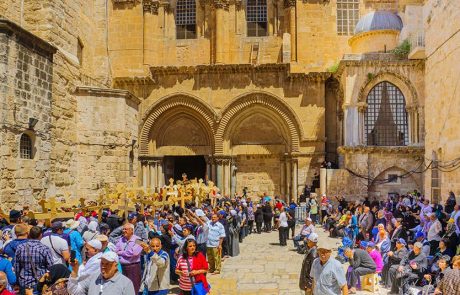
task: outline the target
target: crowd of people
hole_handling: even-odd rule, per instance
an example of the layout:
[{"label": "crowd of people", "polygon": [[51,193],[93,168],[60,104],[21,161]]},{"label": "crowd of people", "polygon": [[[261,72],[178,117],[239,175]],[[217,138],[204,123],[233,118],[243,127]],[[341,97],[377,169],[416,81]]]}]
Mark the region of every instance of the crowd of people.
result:
[{"label": "crowd of people", "polygon": [[239,255],[239,246],[247,235],[273,231],[276,226],[279,231],[280,244],[285,246],[290,227],[294,236],[294,211],[288,209],[279,201],[272,200],[265,195],[260,201],[254,202],[248,197],[221,198],[214,207],[209,199],[201,205],[187,204],[186,208],[175,206],[158,209],[147,208],[143,215],[139,211],[129,213],[125,218],[120,216],[117,211],[103,210],[100,217],[97,212],[79,212],[74,218],[66,220],[60,219],[52,220],[49,225],[43,221],[28,218],[27,211],[10,210],[9,221],[1,220],[0,295],[21,294],[97,294],[101,295],[132,294],[152,295],[157,294],[166,294],[175,288],[181,294],[203,294],[209,293],[211,287],[207,280],[207,275],[219,275],[223,259]]},{"label": "crowd of people", "polygon": [[[300,234],[293,239],[294,245],[300,252],[305,254],[300,277],[299,288],[309,294],[355,294],[362,284],[361,279],[367,275],[375,274],[379,276],[381,285],[390,289],[389,294],[460,294],[460,205],[456,201],[455,195],[451,192],[444,205],[426,200],[419,192],[415,191],[404,196],[388,197],[387,202],[369,201],[368,197],[363,201],[348,201],[341,197],[331,200],[323,195],[320,202],[321,211],[320,221],[322,229],[314,226],[318,212],[314,210],[305,221]],[[317,248],[318,238],[316,230],[324,230],[331,237],[342,238],[342,244],[335,259],[331,257],[331,247]],[[310,205],[318,206],[317,200],[307,198],[305,207],[308,213]],[[341,263],[350,263],[346,272]]]}]

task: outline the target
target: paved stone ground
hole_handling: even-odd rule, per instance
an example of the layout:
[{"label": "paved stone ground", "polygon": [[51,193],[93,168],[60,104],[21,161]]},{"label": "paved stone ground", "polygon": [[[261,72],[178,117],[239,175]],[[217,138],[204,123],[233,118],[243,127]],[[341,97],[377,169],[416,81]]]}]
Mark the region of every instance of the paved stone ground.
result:
[{"label": "paved stone ground", "polygon": [[[208,275],[208,279],[212,286],[211,294],[227,295],[234,294],[263,294],[295,295],[305,294],[298,289],[298,283],[300,270],[303,258],[303,255],[297,254],[294,250],[292,240],[288,240],[288,247],[281,247],[277,245],[278,241],[278,231],[269,233],[255,234],[248,236],[240,246],[240,256],[228,258],[224,261],[222,271],[220,275]],[[320,237],[319,245],[326,245],[337,249],[337,244],[341,240],[328,238],[321,228],[317,228],[317,232]],[[387,294],[388,290],[384,290],[381,288],[379,292],[373,294]],[[371,292],[364,291],[360,291],[356,294],[371,294]],[[298,228],[295,232],[300,232]],[[335,257],[336,253],[331,254]]]}]

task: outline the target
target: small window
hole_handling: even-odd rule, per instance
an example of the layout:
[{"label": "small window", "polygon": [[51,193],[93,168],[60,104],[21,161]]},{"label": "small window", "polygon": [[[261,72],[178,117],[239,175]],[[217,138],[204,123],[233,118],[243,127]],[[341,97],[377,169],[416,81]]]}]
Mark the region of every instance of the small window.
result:
[{"label": "small window", "polygon": [[176,39],[196,39],[196,5],[194,0],[178,0],[176,8]]},{"label": "small window", "polygon": [[355,27],[359,19],[359,0],[337,0],[337,31],[338,35],[353,35]]},{"label": "small window", "polygon": [[32,141],[29,135],[25,134],[22,134],[20,140],[20,157],[23,159],[31,159],[33,158]]},{"label": "small window", "polygon": [[247,26],[247,37],[256,37],[267,36],[267,4],[266,0],[247,0],[247,10],[246,14]]},{"label": "small window", "polygon": [[398,175],[396,174],[389,174],[388,177],[388,182],[391,183],[397,183],[398,181]]},{"label": "small window", "polygon": [[77,42],[77,58],[79,62],[80,66],[82,66],[83,62],[83,49],[84,47],[82,42],[78,37]]}]

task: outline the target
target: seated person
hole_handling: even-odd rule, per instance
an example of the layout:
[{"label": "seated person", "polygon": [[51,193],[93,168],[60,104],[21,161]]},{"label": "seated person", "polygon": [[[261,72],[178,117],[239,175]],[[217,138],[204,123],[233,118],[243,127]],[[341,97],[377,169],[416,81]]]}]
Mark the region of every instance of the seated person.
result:
[{"label": "seated person", "polygon": [[406,248],[407,244],[405,240],[401,238],[396,241],[395,247],[395,251],[394,252],[392,251],[388,252],[388,261],[384,266],[382,273],[382,281],[386,288],[390,288],[391,287],[391,283],[389,282],[389,278],[388,274],[391,267],[398,268],[400,263],[408,254],[408,249]]},{"label": "seated person", "polygon": [[378,249],[373,242],[369,242],[367,245],[366,250],[376,265],[376,273],[381,273],[384,265],[382,256]]},{"label": "seated person", "polygon": [[315,231],[315,228],[313,224],[312,223],[312,219],[310,218],[306,218],[305,223],[301,230],[299,235],[295,236],[293,240],[294,246],[296,247],[297,251],[301,251],[299,242],[302,241],[304,241],[305,242],[308,236]]},{"label": "seated person", "polygon": [[413,247],[413,249],[408,256],[403,259],[397,268],[392,267],[389,272],[389,278],[391,286],[390,294],[399,294],[399,288],[403,286],[403,294],[404,292],[404,287],[421,279],[423,275],[427,268],[427,259],[426,254],[422,252],[423,244],[419,242],[416,242]]},{"label": "seated person", "polygon": [[356,294],[356,287],[359,277],[367,274],[371,274],[376,272],[376,264],[370,256],[367,251],[361,249],[357,249],[345,248],[344,251],[344,255],[349,259],[351,276],[350,275],[350,279],[349,286],[350,284],[349,294]]},{"label": "seated person", "polygon": [[423,287],[424,291],[423,294],[430,294],[434,293],[435,289],[442,279],[447,271],[452,270],[448,267],[451,259],[449,256],[445,255],[438,259],[437,264],[438,266],[436,271],[429,274],[425,274],[424,276],[424,280],[427,284]]},{"label": "seated person", "polygon": [[440,258],[444,256],[448,256],[450,259],[454,257],[454,252],[449,245],[449,241],[444,239],[442,239],[439,243],[439,247],[436,252],[434,256],[433,260],[430,265],[431,265],[431,272],[435,272],[439,270],[438,263],[437,263]]}]

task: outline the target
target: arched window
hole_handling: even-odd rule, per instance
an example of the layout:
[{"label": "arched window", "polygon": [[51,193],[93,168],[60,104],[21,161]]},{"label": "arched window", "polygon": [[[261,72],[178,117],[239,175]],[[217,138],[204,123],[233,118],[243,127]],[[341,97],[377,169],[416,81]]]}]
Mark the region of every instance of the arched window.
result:
[{"label": "arched window", "polygon": [[33,157],[33,149],[32,140],[29,135],[25,134],[22,134],[20,140],[20,158],[25,159],[32,159]]},{"label": "arched window", "polygon": [[408,144],[408,123],[405,103],[405,99],[399,88],[388,82],[381,82],[375,86],[368,95],[367,100],[368,106],[365,115],[365,139],[368,145],[379,146],[403,146]]},{"label": "arched window", "polygon": [[195,0],[178,0],[176,7],[176,39],[196,39],[196,7]]},{"label": "arched window", "polygon": [[267,0],[247,0],[247,10],[246,14],[247,26],[247,37],[254,37],[267,36]]}]

